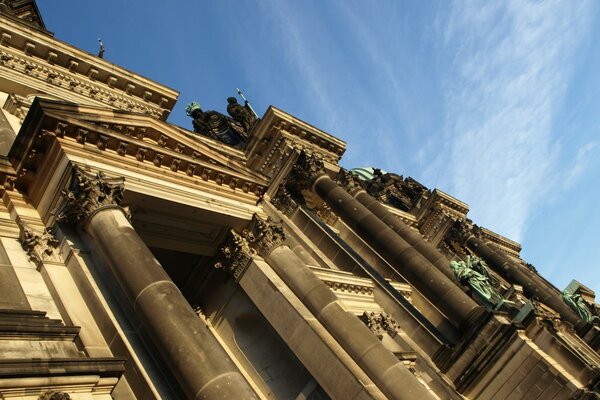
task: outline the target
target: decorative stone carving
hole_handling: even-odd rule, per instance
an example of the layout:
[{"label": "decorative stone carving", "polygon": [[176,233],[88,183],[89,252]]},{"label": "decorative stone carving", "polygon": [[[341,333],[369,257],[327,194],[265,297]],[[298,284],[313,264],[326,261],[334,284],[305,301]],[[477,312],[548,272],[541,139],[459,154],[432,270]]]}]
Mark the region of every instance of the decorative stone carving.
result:
[{"label": "decorative stone carving", "polygon": [[73,224],[83,223],[93,212],[102,207],[113,205],[119,205],[123,198],[124,186],[124,178],[109,178],[100,170],[94,177],[77,167],[73,167],[73,176],[69,190],[61,190],[64,200],[62,204],[58,209],[53,212],[57,217],[58,221]]},{"label": "decorative stone carving", "polygon": [[589,323],[596,324],[600,324],[600,317],[594,314],[590,305],[585,301],[581,295],[573,292],[567,288],[562,293],[562,297],[566,304],[577,313],[582,320]]},{"label": "decorative stone carving", "polygon": [[299,205],[294,200],[288,190],[282,184],[279,188],[276,194],[271,201],[280,211],[287,215]]},{"label": "decorative stone carving", "polygon": [[251,247],[255,250],[257,254],[263,257],[267,256],[272,250],[284,243],[285,239],[282,223],[275,221],[269,217],[265,220],[260,218],[255,215],[252,223],[250,229],[242,231],[242,235],[247,241]]},{"label": "decorative stone carving", "polygon": [[31,261],[35,263],[38,269],[42,266],[43,262],[48,261],[53,261],[57,262],[61,261],[59,256],[55,250],[58,246],[59,242],[54,236],[53,230],[50,226],[41,231],[35,230],[21,222],[19,225],[20,227],[20,241],[23,248],[25,250]]},{"label": "decorative stone carving", "polygon": [[218,269],[222,269],[230,273],[236,281],[239,280],[249,265],[253,256],[257,255],[264,257],[277,246],[281,245],[284,241],[285,237],[281,223],[274,222],[270,217],[264,220],[255,215],[253,220],[249,229],[244,229],[241,234],[231,230],[228,239],[217,257],[214,267]]},{"label": "decorative stone carving", "polygon": [[296,201],[302,201],[303,197],[301,192],[305,190],[309,190],[316,179],[320,176],[326,174],[322,160],[314,154],[310,154],[303,150],[300,154],[296,163],[293,167],[285,182],[285,187],[291,195]]},{"label": "decorative stone carving", "polygon": [[71,398],[69,394],[65,392],[48,391],[40,396],[37,400],[71,400]]},{"label": "decorative stone carving", "polygon": [[237,282],[252,260],[252,256],[256,254],[256,251],[249,246],[248,242],[244,237],[232,230],[231,230],[229,238],[226,243],[222,248],[214,267],[218,269],[222,269],[232,274]]},{"label": "decorative stone carving", "polygon": [[397,335],[400,328],[396,322],[392,318],[389,314],[383,313],[368,312],[364,312],[362,318],[365,323],[369,328],[372,331],[381,339],[386,332],[392,338]]},{"label": "decorative stone carving", "polygon": [[361,190],[365,190],[360,180],[350,171],[342,169],[337,177],[337,181],[340,185],[346,189],[346,191],[352,195],[354,195]]},{"label": "decorative stone carving", "polygon": [[385,173],[379,169],[374,169],[374,176],[370,181],[366,182],[366,189],[369,194],[382,202],[404,211],[410,211],[414,208],[420,208],[421,200],[429,195],[430,191],[424,186],[417,181],[410,177],[404,178],[400,175],[389,173]]}]

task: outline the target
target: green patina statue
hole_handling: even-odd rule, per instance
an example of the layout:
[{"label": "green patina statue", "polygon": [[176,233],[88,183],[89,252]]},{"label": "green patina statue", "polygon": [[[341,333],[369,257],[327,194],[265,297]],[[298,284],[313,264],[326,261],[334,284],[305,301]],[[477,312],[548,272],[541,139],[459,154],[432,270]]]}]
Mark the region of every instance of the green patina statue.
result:
[{"label": "green patina statue", "polygon": [[451,261],[450,264],[456,278],[460,284],[470,287],[481,300],[490,305],[495,306],[503,302],[503,297],[492,285],[488,268],[485,262],[476,257],[467,256],[467,261]]},{"label": "green patina statue", "polygon": [[593,314],[588,303],[586,302],[580,294],[573,293],[569,289],[565,289],[562,293],[563,301],[568,305],[579,315],[581,319],[589,323],[595,324],[600,323],[600,317]]}]

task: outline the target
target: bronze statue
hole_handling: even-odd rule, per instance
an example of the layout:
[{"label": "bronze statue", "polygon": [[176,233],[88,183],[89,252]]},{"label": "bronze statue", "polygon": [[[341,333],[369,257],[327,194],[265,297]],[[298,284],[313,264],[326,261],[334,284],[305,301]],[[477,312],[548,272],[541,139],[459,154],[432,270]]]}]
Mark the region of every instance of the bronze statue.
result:
[{"label": "bronze statue", "polygon": [[503,301],[502,295],[492,286],[487,268],[484,262],[475,257],[467,256],[467,261],[451,261],[450,264],[456,278],[460,284],[470,287],[479,298],[485,302],[495,306]]},{"label": "bronze statue", "polygon": [[570,306],[579,316],[583,320],[589,323],[595,324],[600,323],[600,317],[593,314],[588,304],[583,298],[580,294],[572,293],[570,290],[566,289],[562,292],[562,297],[566,304]]},{"label": "bronze statue", "polygon": [[196,133],[215,139],[233,147],[239,149],[243,148],[246,142],[247,135],[243,127],[239,122],[235,121],[216,111],[203,111],[198,103],[192,102],[186,108],[186,114],[192,118],[193,126]]},{"label": "bronze statue", "polygon": [[246,133],[250,132],[256,121],[256,117],[249,107],[247,100],[244,105],[245,106],[240,105],[235,97],[230,97],[226,99],[228,103],[227,107],[227,111],[232,118],[236,121],[240,123],[244,129]]}]

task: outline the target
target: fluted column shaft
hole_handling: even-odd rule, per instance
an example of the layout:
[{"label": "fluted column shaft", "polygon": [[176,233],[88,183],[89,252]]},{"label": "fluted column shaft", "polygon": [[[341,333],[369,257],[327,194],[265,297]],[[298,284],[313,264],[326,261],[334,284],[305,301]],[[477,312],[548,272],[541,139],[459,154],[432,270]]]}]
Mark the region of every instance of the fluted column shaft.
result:
[{"label": "fluted column shaft", "polygon": [[372,212],[326,175],[320,175],[314,182],[312,188],[317,195],[322,198],[329,207],[368,244],[372,247],[391,265],[437,307],[441,310],[454,326],[460,329],[465,329],[483,313],[483,308],[478,305],[451,280],[445,275],[412,246]]},{"label": "fluted column shaft", "polygon": [[412,246],[445,275],[451,280],[455,280],[454,274],[449,266],[449,260],[430,243],[426,240],[418,233],[413,230],[404,223],[377,200],[363,190],[359,190],[354,196],[357,200],[397,233],[408,243]]},{"label": "fluted column shaft", "polygon": [[577,327],[582,326],[585,324],[568,306],[563,300],[560,294],[551,288],[540,278],[536,279],[523,271],[503,254],[496,250],[479,238],[473,235],[466,239],[466,245],[470,248],[487,263],[489,264],[492,269],[508,281],[522,286],[526,294],[531,297],[535,297],[558,312],[568,321],[572,323]]},{"label": "fluted column shaft", "polygon": [[335,295],[328,286],[319,279],[287,245],[281,245],[276,247],[264,256],[267,262],[305,305],[379,388],[389,399],[428,399],[432,398],[428,391],[416,378],[381,342],[360,320],[343,309]]}]

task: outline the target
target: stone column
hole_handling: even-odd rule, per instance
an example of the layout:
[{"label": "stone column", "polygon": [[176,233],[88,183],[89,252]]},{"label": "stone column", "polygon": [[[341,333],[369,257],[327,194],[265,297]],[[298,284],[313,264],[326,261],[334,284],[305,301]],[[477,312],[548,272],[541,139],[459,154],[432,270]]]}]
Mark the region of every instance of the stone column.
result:
[{"label": "stone column", "polygon": [[432,264],[451,280],[454,281],[455,277],[449,266],[450,261],[428,241],[423,238],[420,234],[409,227],[377,200],[370,195],[357,183],[352,181],[355,179],[350,172],[346,172],[346,175],[342,179],[343,185],[354,198],[380,219],[420,253]]},{"label": "stone column", "polygon": [[386,396],[391,399],[428,399],[432,398],[429,392],[416,378],[381,342],[357,317],[345,311],[335,295],[328,286],[319,279],[289,247],[284,244],[285,236],[281,225],[255,218],[252,229],[244,234],[249,244],[272,268],[358,365]]},{"label": "stone column", "polygon": [[[460,330],[464,331],[484,313],[484,309],[468,296],[456,283],[441,272],[419,252],[391,228],[324,173],[318,165],[319,161],[312,157],[302,156],[295,168],[296,175],[291,181],[294,186],[290,188],[293,194],[297,195],[298,190],[309,187],[352,229],[368,244],[375,250],[412,285],[441,310],[451,323]],[[301,183],[304,187],[297,185]]]},{"label": "stone column", "polygon": [[128,298],[131,305],[184,391],[190,399],[257,399],[256,395],[204,323],[196,315],[189,304],[130,224],[126,211],[118,205],[122,198],[123,180],[109,180],[100,172],[93,178],[75,168],[71,189],[63,192],[65,201],[57,216],[58,220],[82,226],[91,237],[96,247],[104,257],[116,280]]},{"label": "stone column", "polygon": [[524,270],[524,267],[518,265],[509,259],[508,257],[468,231],[463,231],[462,236],[466,245],[478,256],[482,258],[491,268],[510,283],[514,283],[522,286],[526,294],[530,297],[535,297],[561,314],[561,316],[578,328],[586,325],[578,316],[563,300],[561,294],[540,277]]}]

